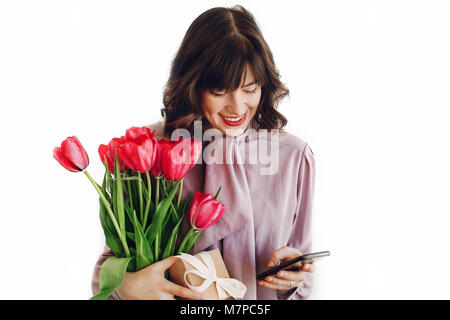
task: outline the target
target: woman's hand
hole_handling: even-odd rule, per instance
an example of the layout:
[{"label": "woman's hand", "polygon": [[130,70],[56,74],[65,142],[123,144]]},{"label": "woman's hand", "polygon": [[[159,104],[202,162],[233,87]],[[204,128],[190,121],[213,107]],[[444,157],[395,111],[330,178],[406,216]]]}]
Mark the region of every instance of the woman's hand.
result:
[{"label": "woman's hand", "polygon": [[[313,263],[303,263],[299,262],[290,266],[289,268],[298,268],[298,271],[285,270],[281,270],[274,276],[268,276],[263,280],[258,281],[258,284],[268,288],[282,290],[287,290],[299,286],[301,282],[305,279],[307,272],[314,272],[314,267]],[[268,263],[267,267],[271,268],[277,266],[280,262],[284,262],[292,259],[302,255],[300,251],[294,248],[285,246],[273,252]]]},{"label": "woman's hand", "polygon": [[130,299],[135,300],[174,300],[174,296],[180,297],[193,300],[202,300],[203,296],[199,293],[187,288],[178,285],[165,279],[164,275],[166,270],[170,268],[177,260],[178,258],[172,256],[144,268],[136,272],[126,272],[124,280],[121,286],[116,291],[117,295],[122,299],[126,300]]}]

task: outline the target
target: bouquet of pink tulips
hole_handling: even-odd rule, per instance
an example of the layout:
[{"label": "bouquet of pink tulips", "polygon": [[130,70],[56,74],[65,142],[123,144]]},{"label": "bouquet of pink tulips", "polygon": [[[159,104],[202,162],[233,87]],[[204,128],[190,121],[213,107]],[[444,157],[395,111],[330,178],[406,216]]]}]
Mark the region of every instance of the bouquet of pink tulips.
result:
[{"label": "bouquet of pink tulips", "polygon": [[[179,253],[188,253],[202,231],[216,222],[225,213],[225,206],[217,201],[221,187],[214,196],[196,192],[193,198],[191,191],[185,199],[181,199],[183,179],[186,174],[196,163],[201,153],[202,147],[201,141],[196,141],[180,137],[177,141],[165,140],[157,140],[147,127],[130,127],[124,137],[114,138],[106,145],[99,145],[98,152],[106,170],[101,185],[95,182],[86,169],[89,164],[88,154],[75,136],[66,138],[59,147],[54,148],[53,156],[63,167],[70,171],[83,171],[95,188],[100,197],[100,219],[107,245],[115,255],[107,259],[102,266],[100,273],[100,292],[90,299],[106,300],[121,284],[127,271],[137,271],[153,263]],[[189,215],[191,230],[182,238],[181,225],[190,204]]]}]

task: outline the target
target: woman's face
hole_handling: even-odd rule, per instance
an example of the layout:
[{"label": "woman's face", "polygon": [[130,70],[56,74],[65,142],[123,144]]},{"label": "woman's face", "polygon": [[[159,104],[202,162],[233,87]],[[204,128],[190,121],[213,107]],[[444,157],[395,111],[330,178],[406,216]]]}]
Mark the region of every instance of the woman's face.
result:
[{"label": "woman's face", "polygon": [[209,90],[203,91],[201,95],[201,101],[203,113],[206,118],[213,127],[219,130],[224,134],[234,136],[241,134],[247,128],[255,114],[261,98],[261,86],[254,83],[254,76],[250,67],[247,67],[246,83],[243,83],[244,75],[242,77],[241,86],[233,92],[226,93],[225,91]]}]

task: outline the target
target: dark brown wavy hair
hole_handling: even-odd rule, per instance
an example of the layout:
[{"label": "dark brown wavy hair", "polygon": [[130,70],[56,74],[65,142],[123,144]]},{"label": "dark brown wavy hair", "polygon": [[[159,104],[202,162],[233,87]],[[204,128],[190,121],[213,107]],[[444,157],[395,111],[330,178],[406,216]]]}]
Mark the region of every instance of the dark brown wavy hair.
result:
[{"label": "dark brown wavy hair", "polygon": [[275,65],[272,53],[261,32],[252,14],[239,4],[231,8],[218,7],[207,10],[195,19],[188,29],[177,53],[172,62],[170,76],[164,90],[163,101],[164,106],[161,110],[161,116],[165,118],[164,135],[169,136],[175,129],[182,128],[187,129],[193,137],[194,121],[202,121],[203,132],[211,126],[203,114],[201,103],[201,91],[206,90],[220,90],[233,91],[240,87],[242,76],[246,71],[246,66],[251,65],[256,81],[262,87],[261,100],[251,124],[254,129],[282,129],[287,123],[287,119],[276,110],[280,101],[290,93],[286,86],[281,82],[279,73]]}]

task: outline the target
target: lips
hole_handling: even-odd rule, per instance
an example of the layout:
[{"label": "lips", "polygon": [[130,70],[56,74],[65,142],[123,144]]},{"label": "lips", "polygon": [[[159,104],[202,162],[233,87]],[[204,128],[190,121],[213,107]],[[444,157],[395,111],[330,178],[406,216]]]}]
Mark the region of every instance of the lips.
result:
[{"label": "lips", "polygon": [[[238,117],[226,117],[222,115],[221,116],[225,124],[229,126],[238,126],[242,124],[245,120],[246,118],[246,114],[242,115],[244,116]],[[239,118],[241,119],[236,121],[228,120],[227,119],[227,118],[232,119],[239,119]]]}]

